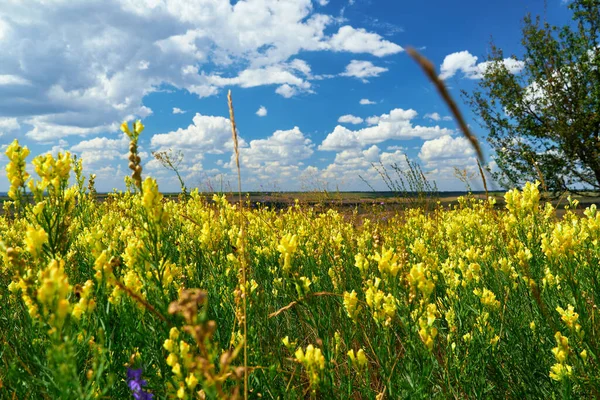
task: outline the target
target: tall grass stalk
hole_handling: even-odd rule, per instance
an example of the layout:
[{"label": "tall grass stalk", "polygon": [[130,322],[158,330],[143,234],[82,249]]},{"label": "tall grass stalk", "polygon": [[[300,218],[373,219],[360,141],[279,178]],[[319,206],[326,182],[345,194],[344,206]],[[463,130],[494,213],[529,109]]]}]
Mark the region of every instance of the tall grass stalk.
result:
[{"label": "tall grass stalk", "polygon": [[247,333],[247,295],[246,274],[245,235],[243,209],[240,162],[239,144],[234,112],[231,90],[228,90],[228,105],[232,130],[232,136],[238,179],[238,194],[239,216],[239,221],[241,233],[241,247],[239,250],[241,256],[240,265],[241,263],[242,280],[241,285],[243,288],[242,298],[243,306],[243,343],[244,371],[244,399],[248,399],[248,367],[247,350],[248,346]]}]

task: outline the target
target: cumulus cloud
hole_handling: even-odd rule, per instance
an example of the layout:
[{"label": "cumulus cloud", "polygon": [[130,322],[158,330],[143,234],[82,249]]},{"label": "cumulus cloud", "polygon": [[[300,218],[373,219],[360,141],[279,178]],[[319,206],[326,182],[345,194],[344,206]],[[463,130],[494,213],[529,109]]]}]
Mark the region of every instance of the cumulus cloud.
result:
[{"label": "cumulus cloud", "polygon": [[379,76],[382,73],[388,71],[388,69],[383,67],[379,67],[368,61],[351,60],[350,64],[346,66],[345,72],[341,73],[340,76],[354,77],[360,79],[364,82],[368,82],[366,78]]},{"label": "cumulus cloud", "polygon": [[370,100],[365,98],[364,98],[359,101],[359,103],[362,105],[369,105],[376,104],[376,102]]},{"label": "cumulus cloud", "polygon": [[311,84],[299,74],[310,75],[310,67],[304,60],[294,60],[290,63],[284,63],[261,68],[249,69],[244,70],[235,77],[231,78],[224,78],[218,75],[212,75],[207,78],[210,84],[220,87],[235,85],[245,88],[268,85],[286,85],[293,88],[295,92],[302,91],[310,91]]},{"label": "cumulus cloud", "polygon": [[[440,69],[440,79],[447,79],[459,72],[463,72],[464,76],[470,79],[481,79],[486,70],[494,63],[488,61],[477,63],[478,57],[473,55],[467,51],[461,51],[447,55],[442,62]],[[519,73],[524,68],[524,62],[510,58],[507,58],[502,61],[510,73]]]},{"label": "cumulus cloud", "polygon": [[298,161],[308,159],[313,153],[313,145],[311,140],[305,137],[297,126],[289,130],[277,130],[272,135],[265,139],[259,139],[250,141],[249,145],[240,149],[240,161],[248,168],[260,168],[266,164],[275,163],[278,165],[296,165]]},{"label": "cumulus cloud", "polygon": [[[334,17],[316,12],[312,0],[245,0],[235,1],[213,0],[191,1],[167,0],[93,0],[49,1],[23,0],[3,3],[0,24],[0,116],[18,118],[21,122],[32,126],[28,134],[29,138],[39,141],[56,141],[69,135],[89,136],[117,131],[119,121],[147,116],[151,112],[143,103],[145,96],[165,87],[186,90],[200,97],[214,96],[225,86],[253,87],[263,85],[277,85],[277,92],[286,98],[312,90],[311,80],[320,78],[312,75],[309,64],[294,57],[305,51],[364,53],[380,57],[397,53],[403,49],[375,33],[347,25],[330,34],[325,32],[335,21]],[[323,5],[327,0],[317,0]]]},{"label": "cumulus cloud", "polygon": [[256,115],[260,117],[264,117],[266,116],[268,111],[267,111],[266,107],[265,107],[261,105],[257,111],[256,110]]},{"label": "cumulus cloud", "polygon": [[364,183],[363,179],[367,181],[373,187],[380,190],[388,190],[388,189],[375,168],[373,168],[373,163],[377,164],[380,162],[387,166],[395,164],[402,168],[406,168],[406,163],[404,154],[400,149],[392,152],[382,152],[380,148],[375,145],[373,145],[366,150],[354,149],[346,149],[337,153],[333,162],[328,165],[319,172],[319,176],[323,181],[351,188],[362,189],[362,190],[371,188]]},{"label": "cumulus cloud", "polygon": [[428,113],[424,115],[424,118],[429,119],[435,121],[452,121],[452,117],[448,116],[441,116],[439,113],[435,112],[433,113]]},{"label": "cumulus cloud", "polygon": [[219,116],[208,116],[197,113],[193,118],[193,123],[186,128],[180,128],[175,131],[161,134],[155,134],[151,139],[151,144],[152,148],[162,150],[167,149],[182,150],[188,156],[196,157],[199,154],[207,153],[214,154],[222,154],[233,149],[231,134],[231,127],[229,119]]},{"label": "cumulus cloud", "polygon": [[95,166],[99,166],[99,164],[105,164],[106,161],[118,160],[127,156],[129,141],[128,137],[122,133],[119,139],[112,139],[105,137],[98,137],[88,140],[84,140],[70,147],[71,152],[78,155],[83,161],[85,169],[90,165]]},{"label": "cumulus cloud", "polygon": [[6,118],[0,117],[0,136],[1,136],[5,133],[13,131],[20,129],[20,125],[17,119],[18,118]]},{"label": "cumulus cloud", "polygon": [[345,51],[353,53],[368,53],[378,57],[381,57],[402,52],[404,49],[400,46],[392,42],[385,40],[378,34],[368,32],[364,29],[359,28],[357,29],[347,25],[341,27],[337,33],[333,35],[329,43],[334,51]]},{"label": "cumulus cloud", "polygon": [[338,117],[338,122],[340,123],[359,124],[363,122],[363,119],[359,117],[349,114]]},{"label": "cumulus cloud", "polygon": [[175,114],[184,114],[187,112],[177,107],[175,107],[172,109],[172,113]]},{"label": "cumulus cloud", "polygon": [[427,167],[431,168],[451,164],[451,166],[461,166],[469,164],[475,165],[475,153],[471,145],[467,139],[463,137],[453,137],[449,135],[444,136],[431,140],[426,141],[422,146],[418,157],[424,162]]},{"label": "cumulus cloud", "polygon": [[440,121],[441,119],[441,117],[439,113],[435,112],[433,113],[429,113],[424,115],[424,118],[429,119],[436,121]]},{"label": "cumulus cloud", "polygon": [[294,87],[291,86],[287,84],[285,84],[278,87],[275,92],[280,95],[286,98],[290,98],[297,94],[298,90]]},{"label": "cumulus cloud", "polygon": [[416,111],[411,109],[407,110],[398,108],[390,111],[390,113],[366,119],[372,126],[356,130],[351,130],[338,124],[334,129],[323,141],[318,150],[337,151],[355,148],[362,148],[368,145],[377,144],[389,140],[399,140],[415,138],[428,139],[437,138],[442,136],[451,134],[452,130],[441,128],[437,125],[433,127],[427,127],[418,125],[414,126],[411,122],[417,115]]},{"label": "cumulus cloud", "polygon": [[[267,184],[285,184],[288,189],[299,189],[298,184],[299,179],[306,169],[303,161],[309,159],[313,153],[314,145],[310,139],[306,138],[298,127],[287,130],[278,130],[265,139],[256,139],[240,147],[240,159],[244,184],[256,187]],[[230,160],[224,167],[235,171],[235,159],[233,153]]]}]

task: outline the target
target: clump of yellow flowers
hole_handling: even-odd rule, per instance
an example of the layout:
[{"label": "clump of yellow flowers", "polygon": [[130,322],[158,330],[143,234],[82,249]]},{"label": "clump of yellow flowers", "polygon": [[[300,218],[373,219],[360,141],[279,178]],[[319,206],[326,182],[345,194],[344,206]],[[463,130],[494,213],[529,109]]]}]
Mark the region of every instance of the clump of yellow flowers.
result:
[{"label": "clump of yellow flowers", "polygon": [[27,172],[25,168],[26,164],[25,160],[31,151],[26,147],[21,147],[17,139],[15,139],[6,149],[5,153],[9,160],[9,162],[6,167],[7,178],[8,178],[10,185],[8,192],[8,196],[15,201],[19,201],[24,192],[25,188],[24,186],[30,175]]},{"label": "clump of yellow flowers", "polygon": [[[138,140],[144,127],[140,121],[121,125],[130,142],[128,160],[132,175],[124,192],[96,194],[95,175],[85,176],[81,160],[67,152],[38,156],[27,166],[28,149],[15,141],[7,146],[9,193],[0,224],[0,346],[8,371],[0,371],[0,384],[10,398],[125,398],[146,395],[156,398],[241,398],[246,386],[249,398],[442,398],[450,396],[505,398],[594,398],[599,375],[598,268],[600,261],[600,216],[595,205],[583,210],[573,197],[563,215],[544,199],[537,182],[483,200],[471,195],[460,198],[455,205],[428,210],[408,209],[390,218],[297,202],[282,210],[260,203],[243,209],[222,193],[208,195],[196,189],[175,201],[161,193],[157,179],[143,174]],[[244,280],[240,274],[242,263],[247,267]],[[135,359],[125,366],[134,348]]]},{"label": "clump of yellow flowers", "polygon": [[305,348],[307,349],[298,348],[295,353],[296,360],[303,365],[307,372],[311,387],[314,389],[319,385],[321,374],[325,367],[325,358],[322,353],[321,349],[310,344]]},{"label": "clump of yellow flowers", "polygon": [[551,367],[550,376],[553,379],[559,381],[566,379],[570,377],[572,373],[572,366],[567,364],[567,359],[570,353],[569,342],[568,338],[564,336],[559,332],[555,333],[555,338],[557,343],[557,347],[553,348],[552,352],[557,362]]}]

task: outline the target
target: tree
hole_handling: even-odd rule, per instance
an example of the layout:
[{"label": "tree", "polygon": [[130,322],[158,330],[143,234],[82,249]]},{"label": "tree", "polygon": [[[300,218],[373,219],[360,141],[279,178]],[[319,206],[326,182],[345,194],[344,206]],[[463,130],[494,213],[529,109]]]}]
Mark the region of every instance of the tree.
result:
[{"label": "tree", "polygon": [[160,162],[162,166],[170,170],[174,171],[180,183],[181,191],[184,196],[187,196],[187,188],[179,172],[179,167],[183,160],[184,156],[183,152],[179,150],[175,152],[171,149],[166,150],[168,151],[156,151],[152,152],[152,154],[156,160]]},{"label": "tree", "polygon": [[499,183],[506,187],[522,185],[524,181],[542,179],[548,190],[554,192],[571,191],[576,193],[583,188],[600,190],[600,0],[573,0],[569,7],[573,14],[573,24],[561,27],[557,27],[541,21],[539,16],[534,19],[529,15],[524,18],[522,45],[525,49],[521,73],[511,73],[508,68],[514,61],[507,63],[502,50],[492,44],[492,48],[477,88],[470,94],[462,91],[469,104],[481,120],[481,124],[488,132],[488,140],[496,152],[496,162],[500,170],[494,176]]}]

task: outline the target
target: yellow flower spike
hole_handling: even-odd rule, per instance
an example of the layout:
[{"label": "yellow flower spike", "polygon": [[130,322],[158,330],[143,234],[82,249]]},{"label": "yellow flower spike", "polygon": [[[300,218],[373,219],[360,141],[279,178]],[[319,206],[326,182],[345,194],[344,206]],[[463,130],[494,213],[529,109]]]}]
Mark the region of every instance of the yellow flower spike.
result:
[{"label": "yellow flower spike", "polygon": [[178,358],[174,353],[170,353],[166,360],[168,366],[174,367],[177,363],[178,362]]},{"label": "yellow flower spike", "polygon": [[35,257],[38,256],[42,248],[43,244],[47,242],[48,238],[48,235],[43,228],[36,229],[32,226],[28,226],[27,228],[25,240],[24,240],[27,251]]},{"label": "yellow flower spike", "polygon": [[183,341],[180,341],[180,353],[182,357],[186,357],[186,356],[189,352],[190,348],[189,344]]},{"label": "yellow flower spike", "polygon": [[568,343],[568,338],[564,336],[559,332],[556,332],[555,337],[557,343],[557,347],[553,348],[552,352],[559,363],[564,363],[568,356],[570,351]]},{"label": "yellow flower spike", "polygon": [[122,131],[128,136],[131,138],[132,136],[132,134],[129,128],[128,122],[124,121],[120,126],[121,131]]},{"label": "yellow flower spike", "polygon": [[305,357],[304,352],[302,348],[298,348],[295,353],[295,356],[298,361],[302,363],[303,361],[304,363]]},{"label": "yellow flower spike", "polygon": [[353,363],[356,362],[356,358],[355,353],[353,349],[350,349],[347,353],[347,354],[349,358]]},{"label": "yellow flower spike", "polygon": [[363,349],[361,349],[363,348],[359,349],[356,355],[356,358],[359,366],[362,368],[366,367],[368,363],[368,360],[365,353]]},{"label": "yellow flower spike", "polygon": [[145,128],[141,121],[142,120],[137,120],[134,124],[134,131],[137,136],[139,136],[144,129]]},{"label": "yellow flower spike", "polygon": [[358,306],[358,302],[357,293],[353,290],[349,293],[344,291],[343,303],[346,310],[347,314],[352,320],[356,322],[356,319],[362,308],[361,306]]},{"label": "yellow flower spike", "polygon": [[172,368],[172,372],[177,376],[181,376],[181,365],[179,363],[175,363]]},{"label": "yellow flower spike", "polygon": [[578,313],[574,312],[574,307],[569,304],[566,310],[560,307],[557,307],[556,310],[561,316],[561,320],[564,322],[567,327],[571,329],[575,329],[578,331],[580,327],[577,323],[579,315]]},{"label": "yellow flower spike", "polygon": [[572,374],[572,367],[568,365],[560,363],[555,363],[551,368],[551,370],[549,374],[550,378],[557,381],[561,381],[565,379],[568,379]]},{"label": "yellow flower spike", "polygon": [[181,385],[177,392],[177,397],[180,399],[184,399],[186,398],[186,394],[185,387],[182,383]]},{"label": "yellow flower spike", "polygon": [[198,383],[198,380],[194,374],[190,374],[185,380],[187,386],[190,390],[194,390]]}]

